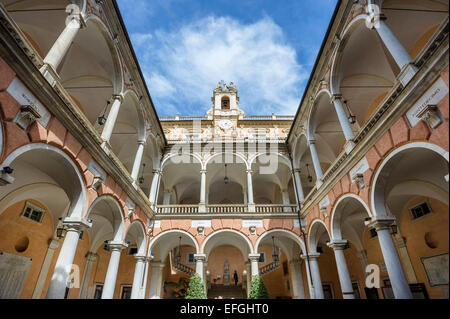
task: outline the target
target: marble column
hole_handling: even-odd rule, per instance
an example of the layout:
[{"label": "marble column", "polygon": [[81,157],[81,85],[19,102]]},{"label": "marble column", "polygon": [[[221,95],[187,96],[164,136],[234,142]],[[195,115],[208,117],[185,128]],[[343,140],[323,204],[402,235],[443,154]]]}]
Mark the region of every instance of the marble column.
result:
[{"label": "marble column", "polygon": [[84,229],[92,226],[92,224],[83,219],[74,217],[75,218],[66,218],[63,222],[63,224],[66,228],[66,235],[57,260],[47,293],[46,299],[64,299],[68,281],[72,267],[80,234]]},{"label": "marble column", "polygon": [[113,299],[117,276],[120,260],[122,250],[128,246],[122,242],[110,242],[109,247],[111,250],[111,254],[102,293],[102,299]]},{"label": "marble column", "polygon": [[369,228],[375,228],[382,252],[384,260],[392,287],[394,295],[396,299],[412,299],[412,294],[410,290],[409,285],[402,267],[402,265],[393,241],[392,239],[390,230],[391,226],[395,220],[393,217],[386,217],[382,218],[374,219],[368,225]]},{"label": "marble column", "polygon": [[150,262],[151,258],[149,257],[147,257],[144,261],[143,269],[144,268],[143,274],[143,278],[141,278],[141,286],[139,291],[139,295],[138,299],[145,299],[146,291],[148,283],[148,273],[150,266]]},{"label": "marble column", "polygon": [[32,299],[40,299],[42,294],[43,289],[49,270],[53,257],[55,250],[60,246],[60,242],[58,240],[54,239],[50,239],[49,242],[49,246],[47,250],[46,255],[37,280],[35,288],[33,292]]},{"label": "marble column", "polygon": [[201,279],[204,283],[206,288],[206,281],[204,275],[205,267],[204,269],[204,264],[206,259],[206,255],[204,254],[195,254],[194,257],[196,264],[196,273]]},{"label": "marble column", "polygon": [[309,293],[310,299],[315,299],[315,290],[313,281],[311,276],[310,269],[310,263],[307,256],[306,255],[302,255],[299,257],[305,261],[305,265],[307,280],[308,289]]},{"label": "marble column", "polygon": [[253,189],[252,178],[252,172],[251,170],[247,170],[247,184],[248,188],[247,192],[248,198],[248,204],[250,205],[254,205]]},{"label": "marble column", "polygon": [[305,295],[303,279],[302,275],[301,266],[302,261],[297,259],[290,261],[291,267],[292,283],[293,295],[293,299],[306,299]]},{"label": "marble column", "polygon": [[302,202],[304,199],[304,194],[301,182],[300,171],[301,173],[300,169],[296,168],[297,169],[294,169],[292,173],[294,177],[295,183],[295,185],[297,190],[296,197],[298,192],[298,199],[297,197],[298,202]]},{"label": "marble column", "polygon": [[138,147],[135,158],[132,170],[131,176],[134,181],[136,181],[138,177],[140,169],[144,151],[145,145],[145,141],[141,140],[139,140],[138,143]]},{"label": "marble column", "polygon": [[113,102],[109,113],[105,124],[101,135],[101,138],[105,141],[109,143],[111,137],[115,126],[121,105],[123,101],[123,99],[122,95],[118,94],[117,95],[113,95]]},{"label": "marble column", "polygon": [[146,256],[138,255],[135,256],[136,262],[134,276],[133,282],[132,286],[131,299],[140,299],[140,292],[142,283],[142,279],[144,274],[144,269]]},{"label": "marble column", "polygon": [[259,275],[259,262],[260,254],[258,253],[256,254],[249,254],[248,257],[250,261],[251,265],[251,277],[253,277]]},{"label": "marble column", "polygon": [[156,198],[159,186],[160,176],[162,174],[160,170],[153,170],[153,178],[149,196],[149,199],[152,205],[156,205],[157,201],[157,198]]},{"label": "marble column", "polygon": [[83,26],[83,18],[79,15],[71,15],[67,24],[65,28],[60,35],[44,59],[44,63],[50,65],[56,72],[61,62],[66,55],[69,50],[71,45],[79,31]]},{"label": "marble column", "polygon": [[398,234],[394,236],[394,241],[400,255],[401,260],[409,283],[413,284],[418,283],[418,280],[416,275],[406,246],[406,242],[400,232]]},{"label": "marble column", "polygon": [[341,288],[344,299],[355,299],[351,280],[350,276],[346,262],[344,252],[345,247],[346,249],[347,241],[345,240],[336,240],[327,244],[328,246],[334,250],[335,257],[338,273]]},{"label": "marble column", "polygon": [[85,257],[86,259],[85,268],[83,273],[83,277],[79,294],[79,299],[88,299],[89,295],[89,281],[91,276],[93,264],[97,260],[98,256],[97,254],[92,252],[88,252]]},{"label": "marble column", "polygon": [[318,264],[318,259],[320,255],[321,254],[315,253],[317,254],[309,254],[310,265],[311,271],[311,275],[313,283],[315,299],[324,299],[323,287],[322,285],[319,267]]},{"label": "marble column", "polygon": [[311,140],[309,143],[310,151],[316,176],[317,182],[319,182],[323,175],[321,165],[320,167],[320,162],[317,151],[315,145],[315,140]]},{"label": "marble column", "polygon": [[335,110],[337,114],[339,122],[346,140],[347,141],[352,141],[355,137],[350,123],[348,117],[348,116],[345,111],[342,102],[342,95],[338,94],[336,94],[332,96],[332,100],[331,100],[335,108]]},{"label": "marble column", "polygon": [[171,190],[164,190],[163,203],[163,205],[170,205],[171,199]]},{"label": "marble column", "polygon": [[201,175],[201,181],[200,198],[200,204],[205,205],[206,203],[206,176],[207,172],[206,170],[202,170],[200,171]]},{"label": "marble column", "polygon": [[160,262],[153,262],[151,263],[152,267],[152,272],[150,285],[149,294],[149,299],[161,299],[162,295],[162,289],[163,271],[165,264]]}]

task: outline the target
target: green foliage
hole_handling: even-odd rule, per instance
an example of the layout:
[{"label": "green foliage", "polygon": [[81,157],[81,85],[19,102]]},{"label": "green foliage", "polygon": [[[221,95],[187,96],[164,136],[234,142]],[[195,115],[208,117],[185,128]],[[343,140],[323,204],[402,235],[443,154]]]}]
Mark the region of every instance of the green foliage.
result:
[{"label": "green foliage", "polygon": [[250,290],[249,299],[269,299],[269,295],[267,289],[261,276],[258,275],[253,277],[251,282],[251,286]]},{"label": "green foliage", "polygon": [[185,299],[186,296],[189,283],[189,279],[184,277],[181,277],[178,282],[179,283],[165,281],[163,286],[165,295],[170,299]]},{"label": "green foliage", "polygon": [[207,299],[205,288],[203,282],[200,277],[196,274],[190,278],[189,287],[187,293],[186,299]]}]

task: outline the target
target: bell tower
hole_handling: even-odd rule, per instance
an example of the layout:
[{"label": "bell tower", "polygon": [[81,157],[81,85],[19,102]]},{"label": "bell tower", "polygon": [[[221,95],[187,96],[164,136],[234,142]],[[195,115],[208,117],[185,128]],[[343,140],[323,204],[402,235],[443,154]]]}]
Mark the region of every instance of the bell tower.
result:
[{"label": "bell tower", "polygon": [[222,136],[231,136],[236,129],[237,125],[237,121],[243,117],[244,111],[238,107],[239,99],[236,87],[232,81],[228,86],[224,81],[220,81],[214,90],[212,99],[213,106],[207,113],[208,118],[213,120],[216,131],[222,131]]}]

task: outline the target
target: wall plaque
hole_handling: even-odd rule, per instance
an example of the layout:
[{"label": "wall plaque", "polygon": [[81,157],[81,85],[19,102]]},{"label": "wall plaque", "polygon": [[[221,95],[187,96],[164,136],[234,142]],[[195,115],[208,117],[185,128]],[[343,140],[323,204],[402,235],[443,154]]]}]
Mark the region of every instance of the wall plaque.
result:
[{"label": "wall plaque", "polygon": [[437,255],[428,257],[422,257],[421,260],[423,264],[429,283],[431,287],[445,285],[449,285],[449,254],[447,253]]},{"label": "wall plaque", "polygon": [[33,259],[26,257],[12,254],[4,252],[0,252],[0,299],[19,299],[30,267]]}]

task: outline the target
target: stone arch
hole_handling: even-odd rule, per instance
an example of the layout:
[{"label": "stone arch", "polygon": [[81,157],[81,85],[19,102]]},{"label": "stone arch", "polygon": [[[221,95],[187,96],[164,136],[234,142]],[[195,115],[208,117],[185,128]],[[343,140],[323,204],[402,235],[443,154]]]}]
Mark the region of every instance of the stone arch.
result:
[{"label": "stone arch", "polygon": [[[284,229],[272,229],[268,231],[267,231],[260,235],[255,244],[255,252],[258,252],[259,247],[262,241],[268,236],[279,233],[283,234],[285,239],[286,238],[290,239],[294,242],[299,245],[300,249],[300,252],[304,253],[306,252],[306,248],[304,243],[302,239],[296,234],[291,231]],[[294,257],[292,253],[292,249],[289,249],[283,242],[279,243],[280,247],[284,250],[289,260],[293,259]]]},{"label": "stone arch", "polygon": [[[182,153],[181,155],[179,154],[172,154],[163,159],[162,163],[161,164],[161,169],[162,171],[171,159],[178,157],[190,157],[197,161],[201,165],[202,169],[206,169],[202,160],[198,155],[191,153]],[[182,163],[184,162],[179,162]]]},{"label": "stone arch", "polygon": [[[88,232],[92,233],[90,237],[92,240],[92,246],[95,247],[93,251],[97,250],[99,245],[103,244],[103,239],[109,239],[115,242],[120,242],[124,240],[125,228],[125,219],[123,209],[122,207],[116,198],[110,195],[104,195],[95,199],[93,203],[90,206],[86,218],[93,220],[92,227]],[[113,234],[111,239],[110,233]]]},{"label": "stone arch", "polygon": [[[0,166],[1,168],[14,166],[18,160],[31,161],[36,165],[41,160],[41,165],[38,165],[39,170],[57,182],[65,192],[70,201],[70,205],[68,211],[67,216],[81,218],[87,209],[87,201],[85,181],[81,174],[77,165],[64,151],[54,146],[41,143],[35,143],[23,146],[11,152]],[[7,193],[20,186],[13,183],[5,188],[6,193]],[[26,185],[26,180],[22,185]],[[13,178],[16,173],[13,172]],[[27,178],[22,176],[25,180]]]},{"label": "stone arch", "polygon": [[331,101],[332,94],[331,93],[328,89],[322,89],[316,93],[314,97],[313,102],[309,105],[311,105],[307,119],[307,134],[306,132],[308,142],[316,137],[313,131],[312,125],[313,125],[312,121],[315,114],[316,108],[315,109],[316,101],[318,101],[321,97],[322,99],[322,95],[327,95]]},{"label": "stone arch", "polygon": [[[250,240],[246,235],[241,232],[231,229],[222,229],[212,233],[204,240],[200,249],[200,253],[204,254],[208,257],[211,252],[218,246],[222,244],[228,244],[234,246],[240,250],[244,258],[250,254],[254,253],[254,248]],[[246,251],[244,247],[235,243],[243,240],[246,243],[248,251]],[[221,242],[214,242],[218,240]],[[229,234],[231,236],[225,236]],[[222,239],[222,241],[219,240]]]},{"label": "stone arch", "polygon": [[[194,236],[188,232],[183,230],[177,229],[165,231],[159,234],[150,241],[149,248],[151,255],[153,255],[155,260],[164,261],[171,249],[177,247],[179,243],[179,237],[182,236],[181,245],[190,245],[194,246],[197,253],[200,251],[198,243]],[[159,248],[159,250],[157,251],[154,250]]]},{"label": "stone arch", "polygon": [[146,135],[145,137],[146,132],[145,127],[145,121],[143,116],[142,109],[141,105],[139,101],[139,98],[134,90],[129,89],[122,93],[125,101],[127,96],[131,96],[132,101],[133,101],[135,106],[136,112],[138,118],[137,129],[138,140],[145,140]]},{"label": "stone arch", "polygon": [[125,241],[129,235],[130,235],[137,245],[137,255],[145,255],[146,242],[146,238],[145,227],[142,221],[140,220],[135,220],[128,226],[125,232],[124,239],[125,237]]},{"label": "stone arch", "polygon": [[[414,149],[420,149],[429,151],[440,156],[438,158],[443,158],[447,163],[447,177],[448,175],[448,171],[449,153],[445,150],[437,145],[426,142],[411,142],[403,145],[391,151],[377,166],[371,182],[370,193],[370,201],[371,209],[375,217],[376,216],[384,216],[389,215],[385,205],[385,198],[384,191],[380,191],[380,189],[384,189],[384,182],[382,178],[390,172],[384,173],[384,170],[388,170],[392,160],[403,152]],[[444,176],[442,176],[443,180]]]},{"label": "stone arch", "polygon": [[[308,231],[308,246],[310,253],[316,253],[317,251],[317,244],[319,241],[322,235],[325,234],[331,239],[331,236],[327,226],[326,226],[325,222],[320,219],[315,219],[311,224]],[[325,229],[325,232],[323,232],[323,229]]]},{"label": "stone arch", "polygon": [[242,160],[245,165],[248,170],[250,166],[248,161],[247,160],[244,155],[237,153],[233,152],[233,153],[220,152],[211,156],[206,160],[204,165],[204,169],[207,169],[208,166],[213,159],[223,155],[236,157]]}]

